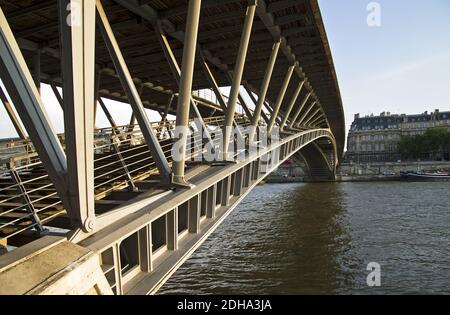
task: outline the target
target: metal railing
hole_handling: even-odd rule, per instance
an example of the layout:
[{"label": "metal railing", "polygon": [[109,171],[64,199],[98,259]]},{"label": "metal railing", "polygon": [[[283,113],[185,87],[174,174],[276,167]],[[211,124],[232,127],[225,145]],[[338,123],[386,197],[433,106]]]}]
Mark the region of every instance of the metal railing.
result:
[{"label": "metal railing", "polygon": [[[0,238],[9,238],[27,230],[33,230],[38,233],[45,231],[44,225],[55,218],[65,213],[62,203],[42,163],[32,145],[28,140],[18,140],[13,142],[7,147],[0,149],[1,157],[0,188]],[[138,190],[135,182],[141,181],[158,174],[158,170],[138,124],[96,129],[94,135],[94,187],[96,200],[102,200],[115,191],[128,189],[132,191]],[[166,157],[171,164],[172,159],[171,154],[175,125],[175,121],[166,121],[151,124],[154,130]],[[191,158],[200,153],[194,148],[203,148],[203,139],[200,133],[192,132],[188,138],[189,144],[186,154],[187,158]],[[223,126],[224,117],[214,117],[205,119],[205,123],[208,129],[212,131]],[[249,120],[242,116],[236,116],[236,120],[242,132],[249,124]],[[191,131],[196,131],[195,125],[192,120],[190,124]],[[61,142],[64,148],[64,135],[59,135]],[[215,138],[214,145],[219,145],[220,138]]]}]

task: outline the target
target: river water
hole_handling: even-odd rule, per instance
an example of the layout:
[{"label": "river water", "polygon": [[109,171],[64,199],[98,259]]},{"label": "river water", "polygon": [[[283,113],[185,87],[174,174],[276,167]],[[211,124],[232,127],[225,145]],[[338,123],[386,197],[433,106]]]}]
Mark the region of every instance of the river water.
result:
[{"label": "river water", "polygon": [[[376,183],[278,184],[258,186],[160,290],[158,294],[419,294],[450,294],[450,183],[417,183],[383,182]],[[381,287],[368,287],[366,279],[370,272],[366,267],[374,261],[380,265]]]}]

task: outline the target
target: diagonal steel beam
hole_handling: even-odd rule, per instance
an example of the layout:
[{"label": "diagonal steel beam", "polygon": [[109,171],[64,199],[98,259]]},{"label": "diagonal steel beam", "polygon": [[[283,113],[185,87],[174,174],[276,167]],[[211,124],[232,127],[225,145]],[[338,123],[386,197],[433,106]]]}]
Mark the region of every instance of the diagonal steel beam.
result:
[{"label": "diagonal steel beam", "polygon": [[12,107],[3,90],[3,89],[0,88],[0,98],[11,121],[18,135],[22,140],[26,140],[27,136],[25,131],[22,126]]},{"label": "diagonal steel beam", "polygon": [[[308,117],[309,114],[316,105],[317,103],[317,101],[313,101],[306,112],[303,114],[296,124],[298,126],[302,125],[303,121],[304,122],[306,123],[305,119],[310,118],[311,118],[310,116]],[[316,112],[312,115],[314,116],[317,112]]]},{"label": "diagonal steel beam", "polygon": [[[254,103],[255,107],[258,102],[255,97],[252,90],[250,89],[248,85],[244,83],[244,88],[252,101]],[[261,115],[267,124],[268,124],[270,120],[264,112],[265,111],[261,111]],[[267,103],[265,101],[264,103],[265,107],[267,107]]]},{"label": "diagonal steel beam", "polygon": [[269,135],[273,128],[280,110],[281,106],[282,103],[285,97],[286,92],[292,77],[294,69],[296,68],[297,64],[295,64],[290,66],[282,84],[282,86],[277,98],[270,121],[268,127],[268,134],[269,132]]},{"label": "diagonal steel beam", "polygon": [[67,210],[71,208],[68,198],[68,191],[65,180],[65,176],[67,172],[67,163],[64,151],[59,141],[47,116],[44,105],[19,47],[10,28],[2,9],[0,7],[0,75],[7,92],[12,100],[27,132],[36,149],[38,154]]},{"label": "diagonal steel beam", "polygon": [[113,128],[117,128],[117,125],[115,121],[107,107],[102,98],[98,98],[98,103],[101,107],[108,121]]},{"label": "diagonal steel beam", "polygon": [[305,83],[305,79],[298,84],[298,85],[293,95],[286,111],[283,119],[280,125],[280,129],[283,130],[283,129],[286,124],[292,110],[297,101],[300,94]]},{"label": "diagonal steel beam", "polygon": [[[169,42],[163,31],[157,23],[154,26],[155,31],[160,42],[167,61],[171,69],[173,75],[179,87],[181,88],[182,78],[182,72],[174,55]],[[189,112],[193,112],[193,113],[197,118],[195,121],[198,131],[203,130],[203,133],[207,139],[208,143],[214,148],[214,144],[201,114],[196,103],[193,99],[192,94],[192,88],[189,95],[189,104],[187,108]],[[186,36],[184,43],[187,43],[190,39],[191,36]],[[180,100],[180,97],[177,99]],[[195,54],[195,48],[194,51]]]},{"label": "diagonal steel beam", "polygon": [[239,48],[236,61],[235,68],[233,72],[233,81],[231,87],[229,100],[225,117],[225,121],[223,129],[223,136],[222,151],[224,160],[228,160],[229,143],[232,133],[231,127],[236,110],[236,106],[244,69],[253,23],[256,10],[256,1],[250,2],[249,3],[247,10]]},{"label": "diagonal steel beam", "polygon": [[312,94],[312,92],[308,92],[303,101],[301,105],[297,110],[294,115],[291,121],[289,128],[293,128],[298,118],[298,117],[302,111],[304,107],[308,101]]},{"label": "diagonal steel beam", "polygon": [[112,30],[100,0],[96,0],[98,19],[98,24],[102,33],[105,42],[114,64],[123,87],[127,95],[143,134],[158,169],[165,182],[170,182],[171,178],[171,170],[168,162],[153,130],[150,122],[144,108],[138,92],[134,83]]},{"label": "diagonal steel beam", "polygon": [[[320,108],[316,110],[308,119],[304,121],[303,125],[307,126],[311,125],[308,123],[312,122],[315,122],[317,118],[321,115],[323,115],[323,114]],[[321,114],[318,116],[316,115]]]},{"label": "diagonal steel beam", "polygon": [[[226,112],[226,108],[227,108],[226,102],[223,96],[211,70],[203,54],[199,48],[198,49],[198,57],[202,67],[203,71],[206,76],[207,79],[210,84],[213,91],[224,113]],[[238,131],[239,127],[235,120],[233,120],[233,124]],[[242,106],[248,110],[247,106],[245,104]],[[242,138],[242,136],[239,132],[239,136],[241,136]],[[250,113],[246,114],[249,115]]]},{"label": "diagonal steel beam", "polygon": [[63,111],[64,111],[64,103],[63,99],[54,82],[55,81],[51,81],[50,84],[50,86],[57,100]]},{"label": "diagonal steel beam", "polygon": [[278,53],[280,46],[280,41],[276,41],[273,45],[271,54],[268,62],[266,68],[265,73],[260,90],[258,101],[255,108],[254,114],[251,121],[251,129],[249,137],[250,141],[253,141],[256,130],[257,125],[260,119],[263,106],[265,102],[267,93],[276,61]]}]

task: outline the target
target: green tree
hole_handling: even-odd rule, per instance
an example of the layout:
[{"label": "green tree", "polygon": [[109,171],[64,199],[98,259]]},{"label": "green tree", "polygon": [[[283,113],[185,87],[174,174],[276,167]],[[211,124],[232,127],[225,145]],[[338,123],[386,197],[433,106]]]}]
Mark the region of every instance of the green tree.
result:
[{"label": "green tree", "polygon": [[422,135],[412,136],[403,136],[399,144],[399,148],[402,159],[428,159],[435,160],[439,159],[450,158],[450,131],[446,128],[438,127],[429,129]]}]

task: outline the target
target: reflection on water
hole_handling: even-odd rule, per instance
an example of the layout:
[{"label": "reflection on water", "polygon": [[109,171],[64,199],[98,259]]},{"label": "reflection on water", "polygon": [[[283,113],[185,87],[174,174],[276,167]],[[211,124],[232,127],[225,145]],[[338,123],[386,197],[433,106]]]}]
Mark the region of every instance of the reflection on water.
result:
[{"label": "reflection on water", "polygon": [[[266,185],[257,187],[161,289],[159,294],[301,294],[434,293],[450,293],[450,229],[450,210],[447,194],[450,188],[450,183],[393,183],[345,183]],[[369,272],[365,269],[370,262],[380,263],[382,270],[382,287],[370,289],[365,282]]]}]

